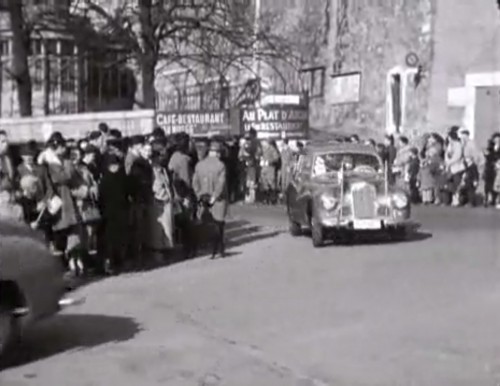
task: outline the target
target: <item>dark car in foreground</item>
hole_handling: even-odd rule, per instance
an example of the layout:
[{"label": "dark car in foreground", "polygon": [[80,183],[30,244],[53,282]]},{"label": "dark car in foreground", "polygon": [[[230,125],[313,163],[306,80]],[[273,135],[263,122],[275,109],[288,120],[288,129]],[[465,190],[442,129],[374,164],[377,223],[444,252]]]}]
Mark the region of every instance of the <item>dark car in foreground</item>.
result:
[{"label": "dark car in foreground", "polygon": [[405,192],[390,184],[387,173],[387,169],[375,149],[366,145],[332,142],[310,144],[299,158],[286,193],[286,201],[290,232],[294,236],[300,235],[304,227],[311,229],[313,245],[318,248],[327,241],[351,235],[355,232],[385,232],[395,239],[405,238],[408,230],[412,228],[410,200]]},{"label": "dark car in foreground", "polygon": [[74,299],[64,297],[65,289],[61,264],[50,252],[40,234],[22,223],[8,220],[0,220],[0,361],[8,355],[9,351],[20,337],[23,330],[31,324],[55,314],[63,307],[77,303]]}]

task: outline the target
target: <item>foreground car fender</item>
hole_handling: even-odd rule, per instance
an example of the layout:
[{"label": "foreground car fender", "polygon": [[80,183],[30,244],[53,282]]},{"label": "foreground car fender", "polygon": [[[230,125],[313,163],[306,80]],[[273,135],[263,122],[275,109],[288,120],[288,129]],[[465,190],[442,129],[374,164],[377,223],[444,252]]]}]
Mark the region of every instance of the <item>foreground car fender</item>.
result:
[{"label": "foreground car fender", "polygon": [[63,272],[61,263],[50,252],[46,246],[42,236],[23,224],[7,222],[0,220],[0,359],[4,356],[20,336],[23,329],[34,322],[57,313],[61,308],[81,303],[85,299],[77,300],[63,297],[64,291]]}]

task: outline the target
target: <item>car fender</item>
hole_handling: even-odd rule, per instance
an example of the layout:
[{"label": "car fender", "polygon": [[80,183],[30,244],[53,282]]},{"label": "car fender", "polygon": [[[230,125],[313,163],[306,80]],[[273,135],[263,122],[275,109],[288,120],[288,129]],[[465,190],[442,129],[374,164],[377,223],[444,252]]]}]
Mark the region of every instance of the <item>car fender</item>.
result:
[{"label": "car fender", "polygon": [[63,274],[61,265],[48,249],[40,236],[28,228],[10,227],[0,222],[0,281],[10,281],[16,284],[25,299],[29,311],[25,318],[30,319],[38,319],[51,315],[59,310],[59,300],[64,293]]}]

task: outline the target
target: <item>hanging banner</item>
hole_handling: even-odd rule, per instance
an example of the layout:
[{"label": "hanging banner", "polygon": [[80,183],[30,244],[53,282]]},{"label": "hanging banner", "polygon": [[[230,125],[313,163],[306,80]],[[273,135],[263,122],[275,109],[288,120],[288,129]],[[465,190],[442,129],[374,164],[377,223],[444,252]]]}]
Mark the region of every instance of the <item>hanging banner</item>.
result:
[{"label": "hanging banner", "polygon": [[240,112],[240,117],[241,125],[245,133],[249,132],[251,128],[255,129],[259,138],[263,138],[282,139],[286,138],[293,139],[300,139],[307,138],[309,125],[309,116],[307,107],[293,106],[267,106],[260,108],[242,108]]},{"label": "hanging banner", "polygon": [[163,129],[167,135],[183,132],[193,136],[227,135],[232,133],[228,110],[218,110],[216,111],[187,111],[165,112],[156,112],[155,117],[155,124]]}]

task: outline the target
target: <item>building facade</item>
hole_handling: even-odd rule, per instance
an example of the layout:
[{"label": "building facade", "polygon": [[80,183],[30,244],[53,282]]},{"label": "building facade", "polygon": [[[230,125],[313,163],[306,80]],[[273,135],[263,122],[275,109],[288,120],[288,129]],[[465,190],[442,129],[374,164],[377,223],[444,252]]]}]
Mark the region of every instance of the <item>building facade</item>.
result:
[{"label": "building facade", "polygon": [[384,133],[402,133],[412,136],[431,131],[444,133],[451,124],[464,125],[481,142],[500,127],[500,15],[496,0],[476,2],[449,0],[421,0],[415,1],[393,0],[313,0],[306,2],[283,0],[286,21],[315,39],[307,44],[305,58],[310,57],[302,64],[304,71],[301,86],[309,90],[311,105],[311,125],[320,129],[359,133],[377,137]]},{"label": "building facade", "polygon": [[[32,33],[31,40],[30,55],[28,59],[32,84],[32,104],[33,116],[37,116],[95,111],[125,110],[133,108],[136,86],[135,75],[121,64],[119,56],[110,49],[105,52],[88,52],[80,48],[74,38],[68,33],[39,28]],[[12,61],[12,36],[9,17],[4,0],[0,5],[0,117],[14,117],[19,115],[19,109],[15,81],[9,72]],[[25,0],[25,16],[29,21],[44,7],[71,7],[71,0]]]}]

